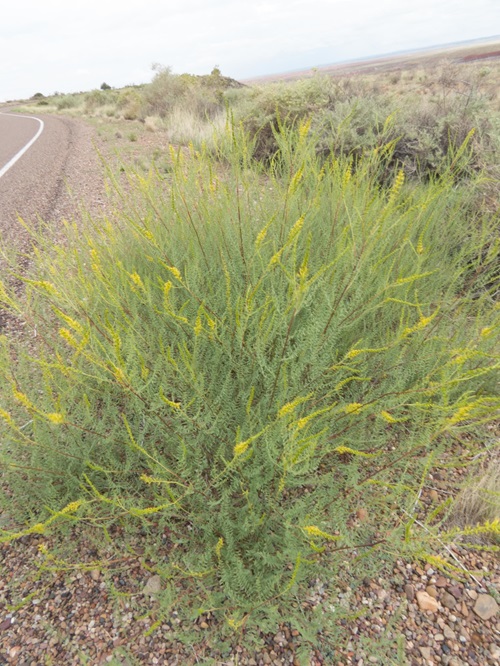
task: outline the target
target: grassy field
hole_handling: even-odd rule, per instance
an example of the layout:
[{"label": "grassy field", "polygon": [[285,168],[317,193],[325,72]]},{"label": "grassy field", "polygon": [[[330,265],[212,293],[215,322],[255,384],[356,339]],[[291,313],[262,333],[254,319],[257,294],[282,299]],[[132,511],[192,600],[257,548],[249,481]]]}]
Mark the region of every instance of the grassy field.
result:
[{"label": "grassy field", "polygon": [[[167,532],[172,545],[170,557],[150,565],[163,579],[162,618],[173,610],[192,620],[208,610],[216,617],[219,640],[255,643],[259,631],[273,631],[283,616],[299,629],[308,648],[340,636],[340,615],[305,614],[298,603],[312,580],[336,577],[349,552],[352,584],[400,557],[421,560],[458,575],[445,547],[453,543],[499,549],[498,441],[490,435],[499,415],[499,273],[498,144],[500,136],[499,64],[481,63],[434,63],[422,69],[334,79],[320,74],[296,82],[240,87],[215,70],[208,77],[177,76],[161,68],[149,86],[34,99],[28,109],[90,118],[107,144],[120,150],[108,173],[110,188],[121,196],[121,208],[111,217],[67,224],[65,247],[56,244],[44,224],[31,230],[36,250],[22,299],[2,286],[1,305],[37,327],[39,347],[31,354],[14,340],[1,339],[0,377],[2,507],[13,523],[0,534],[3,541],[75,527],[110,536],[116,526],[152,540]],[[473,477],[461,476],[462,492],[429,508],[419,501],[430,475],[470,467]],[[124,191],[117,175],[128,177]]]}]

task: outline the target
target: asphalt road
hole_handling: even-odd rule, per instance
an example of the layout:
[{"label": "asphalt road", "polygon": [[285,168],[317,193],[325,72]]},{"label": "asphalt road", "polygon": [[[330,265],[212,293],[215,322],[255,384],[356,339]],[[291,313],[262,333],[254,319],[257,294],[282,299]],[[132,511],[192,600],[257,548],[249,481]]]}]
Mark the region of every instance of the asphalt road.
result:
[{"label": "asphalt road", "polygon": [[[54,204],[63,185],[65,165],[70,148],[71,138],[70,126],[63,120],[56,118],[45,118],[43,131],[36,141],[0,179],[0,232],[2,241],[15,245],[18,231],[17,216],[32,220],[38,215],[44,218],[50,217]],[[0,115],[0,171],[37,133],[41,125],[35,119],[8,115]]]},{"label": "asphalt road", "polygon": [[2,178],[4,170],[9,169],[12,163],[19,155],[24,150],[29,149],[31,143],[43,128],[42,121],[35,118],[9,115],[0,112],[0,176]]},{"label": "asphalt road", "polygon": [[[27,270],[32,242],[28,233],[19,222],[19,216],[27,222],[36,224],[38,219],[43,219],[57,233],[62,219],[79,219],[82,205],[95,214],[105,203],[102,169],[93,142],[95,137],[92,129],[81,121],[57,116],[39,116],[43,122],[43,130],[34,143],[5,171],[5,166],[34,138],[41,128],[41,123],[33,119],[0,113],[0,175],[0,207],[0,279],[5,279],[13,267],[17,272]],[[6,324],[6,315],[0,310],[0,335]],[[10,109],[3,107],[0,112],[10,113]]]}]

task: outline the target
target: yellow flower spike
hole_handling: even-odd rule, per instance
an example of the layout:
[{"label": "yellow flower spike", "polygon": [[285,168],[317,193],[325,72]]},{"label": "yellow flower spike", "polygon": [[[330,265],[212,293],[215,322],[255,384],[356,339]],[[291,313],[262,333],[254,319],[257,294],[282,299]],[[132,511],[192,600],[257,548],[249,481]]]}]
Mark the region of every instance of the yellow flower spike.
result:
[{"label": "yellow flower spike", "polygon": [[43,534],[45,530],[45,525],[41,523],[39,523],[34,525],[26,531],[26,534]]},{"label": "yellow flower spike", "polygon": [[335,448],[334,451],[340,455],[351,455],[369,458],[375,457],[375,454],[371,454],[361,451],[342,445]]},{"label": "yellow flower spike", "polygon": [[58,332],[61,338],[63,338],[70,346],[75,348],[78,347],[78,342],[70,331],[66,328],[60,328]]},{"label": "yellow flower spike", "polygon": [[390,198],[389,200],[392,201],[397,197],[403,185],[405,178],[405,174],[403,169],[400,169],[396,177],[393,185],[391,189]]},{"label": "yellow flower spike", "polygon": [[242,442],[241,442],[234,446],[233,452],[235,456],[239,456],[245,453],[247,450],[252,440],[252,438],[250,438],[246,440]]},{"label": "yellow flower spike", "polygon": [[67,315],[57,308],[53,307],[54,312],[68,325],[75,330],[78,334],[83,334],[84,330],[81,324]]},{"label": "yellow flower spike", "polygon": [[83,503],[83,501],[82,500],[78,500],[70,503],[59,512],[57,513],[60,515],[68,514],[69,513],[73,513],[77,511]]},{"label": "yellow flower spike", "polygon": [[408,327],[403,330],[402,334],[402,338],[408,337],[411,334],[422,330],[428,326],[438,313],[437,309],[433,314],[428,317],[421,316],[418,323],[412,327]]},{"label": "yellow flower spike", "polygon": [[300,232],[303,226],[305,220],[305,216],[303,214],[295,223],[291,229],[288,236],[287,240],[287,244],[294,240],[294,239]]},{"label": "yellow flower spike", "polygon": [[193,330],[196,337],[198,337],[201,333],[203,329],[203,328],[200,315],[198,315],[196,319],[195,325]]},{"label": "yellow flower spike", "polygon": [[256,238],[255,243],[256,248],[259,248],[262,243],[265,239],[267,235],[268,230],[274,218],[272,218],[258,234]]},{"label": "yellow flower spike", "polygon": [[299,131],[299,135],[301,139],[305,139],[307,136],[310,130],[312,118],[310,117],[309,117],[300,124]]},{"label": "yellow flower spike", "polygon": [[32,286],[37,287],[41,289],[49,294],[58,296],[59,292],[53,284],[47,281],[39,281],[27,280],[25,279],[24,281]]},{"label": "yellow flower spike", "polygon": [[294,175],[290,184],[289,189],[289,194],[294,194],[298,187],[303,176],[303,172],[304,172],[303,168],[301,167]]},{"label": "yellow flower spike", "polygon": [[423,240],[422,236],[420,236],[417,246],[417,252],[419,255],[423,254],[425,249],[423,244]]},{"label": "yellow flower spike", "polygon": [[339,540],[341,537],[337,535],[333,535],[325,532],[315,525],[309,525],[311,526],[306,526],[302,528],[309,536],[313,536],[322,538],[326,540],[333,541]]},{"label": "yellow flower spike", "polygon": [[224,545],[224,539],[221,537],[220,537],[215,547],[215,551],[218,559],[220,559],[221,555],[221,552]]},{"label": "yellow flower spike", "polygon": [[137,272],[132,272],[134,273],[129,273],[129,276],[134,285],[135,285],[141,289],[141,290],[145,291],[145,289],[144,285],[140,276]]},{"label": "yellow flower spike", "polygon": [[361,354],[368,353],[376,353],[380,352],[385,351],[387,350],[387,346],[382,348],[368,348],[356,349],[352,349],[347,353],[346,358],[349,359],[355,358],[357,356]]},{"label": "yellow flower spike", "polygon": [[311,398],[313,394],[311,393],[304,397],[297,397],[294,401],[287,403],[283,406],[282,406],[278,412],[278,418],[281,418],[289,414],[293,413],[293,412],[297,406],[307,401]]},{"label": "yellow flower spike", "polygon": [[50,413],[46,414],[46,417],[51,423],[56,424],[63,424],[64,422],[64,418],[63,414],[59,413]]},{"label": "yellow flower spike", "polygon": [[48,553],[48,549],[46,545],[44,544],[39,544],[38,547],[38,551],[42,554],[46,554]]},{"label": "yellow flower spike", "polygon": [[177,410],[181,409],[181,404],[180,402],[176,402],[169,399],[164,395],[163,389],[164,388],[160,387],[159,394],[160,397],[163,402],[173,409]]},{"label": "yellow flower spike", "polygon": [[347,414],[357,412],[364,406],[362,405],[364,404],[355,402],[353,403],[347,404],[344,408],[344,412]]},{"label": "yellow flower spike", "polygon": [[493,327],[486,327],[482,329],[481,328],[480,336],[483,338],[489,337],[493,331]]},{"label": "yellow flower spike", "polygon": [[10,425],[14,425],[14,422],[9,412],[6,411],[2,409],[0,409],[0,417],[1,417]]},{"label": "yellow flower spike", "polygon": [[276,252],[271,258],[268,265],[268,269],[278,263],[284,250],[284,248],[282,248]]},{"label": "yellow flower spike", "polygon": [[13,393],[14,397],[22,404],[27,408],[30,409],[35,409],[34,405],[31,402],[25,394],[15,389],[14,388]]},{"label": "yellow flower spike", "polygon": [[182,276],[179,270],[175,267],[170,266],[166,266],[167,269],[173,274],[175,278],[181,282],[182,282]]},{"label": "yellow flower spike", "polygon": [[127,380],[126,376],[124,372],[121,368],[117,367],[115,367],[113,373],[116,380],[121,384],[127,384]]},{"label": "yellow flower spike", "polygon": [[473,408],[471,405],[466,405],[466,406],[459,408],[455,414],[448,420],[448,424],[451,425],[461,422],[470,418]]},{"label": "yellow flower spike", "polygon": [[389,423],[397,423],[399,419],[395,419],[389,412],[385,411],[381,411],[380,414],[380,415],[383,419]]},{"label": "yellow flower spike", "polygon": [[227,620],[228,624],[232,629],[237,630],[243,625],[244,620],[237,620],[233,618],[228,618]]}]

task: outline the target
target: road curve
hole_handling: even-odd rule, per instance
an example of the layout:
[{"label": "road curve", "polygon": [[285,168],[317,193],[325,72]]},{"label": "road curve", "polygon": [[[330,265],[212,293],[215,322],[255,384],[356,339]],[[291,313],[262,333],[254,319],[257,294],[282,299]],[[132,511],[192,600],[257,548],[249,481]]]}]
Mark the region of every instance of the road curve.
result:
[{"label": "road curve", "polygon": [[35,117],[27,116],[9,115],[4,112],[0,112],[0,136],[2,140],[0,142],[0,179],[12,167],[33,144],[40,136],[44,128],[44,124],[42,120]]},{"label": "road curve", "polygon": [[[103,170],[94,145],[95,136],[93,130],[81,121],[62,117],[37,115],[43,122],[43,130],[35,141],[0,178],[0,279],[8,273],[8,264],[1,254],[26,253],[31,244],[27,233],[19,223],[18,216],[30,223],[40,218],[57,228],[61,219],[79,219],[82,205],[94,213],[99,213],[105,203]],[[0,115],[0,170],[28,144],[38,132],[40,124],[37,120],[9,115]],[[0,312],[0,334],[10,321]],[[0,108],[0,112],[11,113],[9,108]]]}]

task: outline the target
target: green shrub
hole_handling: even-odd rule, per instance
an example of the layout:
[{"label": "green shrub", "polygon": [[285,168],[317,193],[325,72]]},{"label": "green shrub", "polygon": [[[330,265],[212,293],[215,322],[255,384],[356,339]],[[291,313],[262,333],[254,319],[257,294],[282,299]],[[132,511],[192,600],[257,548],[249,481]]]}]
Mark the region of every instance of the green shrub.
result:
[{"label": "green shrub", "polygon": [[318,140],[317,151],[323,155],[333,154],[358,156],[392,140],[398,140],[393,156],[394,165],[401,164],[407,176],[419,179],[435,176],[447,168],[447,156],[461,145],[469,137],[470,157],[467,170],[479,169],[490,163],[494,163],[497,145],[494,123],[486,99],[472,88],[466,96],[462,91],[449,90],[445,99],[436,94],[430,102],[418,95],[409,95],[403,100],[393,92],[389,94],[376,91],[374,84],[359,78],[334,80],[326,76],[317,76],[292,83],[279,83],[258,87],[235,94],[231,91],[227,98],[233,102],[235,117],[255,139],[255,157],[268,162],[278,149],[276,135],[281,125],[292,126],[310,115]]},{"label": "green shrub", "polygon": [[80,96],[72,94],[67,94],[69,95],[57,96],[55,102],[57,110],[61,111],[62,110],[71,109],[76,107],[80,105]]},{"label": "green shrub", "polygon": [[[81,228],[68,224],[65,247],[49,242],[49,227],[36,231],[36,261],[22,305],[4,289],[3,305],[21,311],[27,322],[36,325],[41,347],[36,355],[3,338],[1,395],[3,503],[20,521],[38,521],[16,535],[39,532],[58,521],[86,519],[96,526],[116,522],[148,530],[153,545],[166,528],[173,545],[168,561],[156,563],[167,588],[163,606],[185,614],[216,608],[231,629],[250,626],[249,618],[266,631],[281,613],[313,641],[338,618],[326,608],[312,617],[302,612],[300,601],[309,580],[319,578],[332,585],[342,570],[362,578],[395,552],[425,557],[434,546],[414,525],[413,511],[425,476],[456,434],[469,431],[498,414],[498,308],[491,276],[498,258],[498,221],[466,217],[468,193],[457,187],[451,169],[439,181],[406,186],[403,171],[394,172],[387,192],[378,188],[383,150],[361,156],[354,172],[349,158],[317,159],[317,141],[304,122],[298,129],[274,135],[279,150],[267,173],[250,160],[254,147],[234,127],[220,152],[224,168],[204,153],[174,153],[168,182],[152,173],[122,203],[123,215]],[[369,507],[367,522],[354,520],[359,507]]]}]

